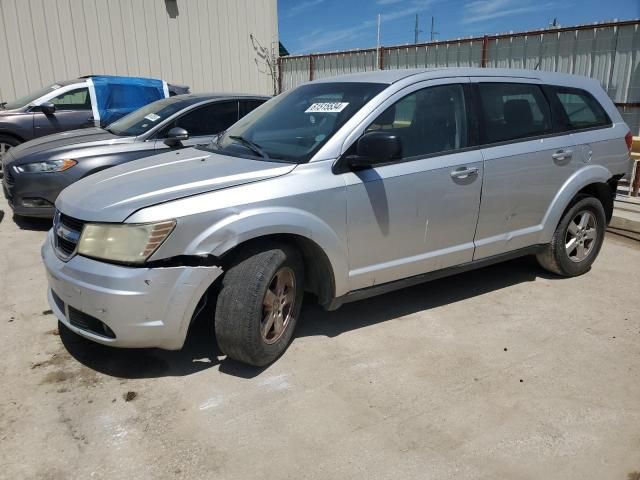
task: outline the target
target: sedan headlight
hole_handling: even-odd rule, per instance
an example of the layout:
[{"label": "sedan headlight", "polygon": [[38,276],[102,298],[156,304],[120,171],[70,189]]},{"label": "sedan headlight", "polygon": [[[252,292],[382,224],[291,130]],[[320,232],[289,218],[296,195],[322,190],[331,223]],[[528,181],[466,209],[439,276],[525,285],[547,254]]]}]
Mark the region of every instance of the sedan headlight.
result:
[{"label": "sedan headlight", "polygon": [[37,173],[60,172],[68,169],[76,165],[78,161],[71,159],[63,159],[59,160],[53,160],[31,163],[15,166],[16,171],[20,173]]},{"label": "sedan headlight", "polygon": [[85,224],[78,245],[78,254],[89,257],[123,263],[141,264],[145,262],[160,246],[173,230],[176,224],[175,219],[161,222],[148,224]]}]

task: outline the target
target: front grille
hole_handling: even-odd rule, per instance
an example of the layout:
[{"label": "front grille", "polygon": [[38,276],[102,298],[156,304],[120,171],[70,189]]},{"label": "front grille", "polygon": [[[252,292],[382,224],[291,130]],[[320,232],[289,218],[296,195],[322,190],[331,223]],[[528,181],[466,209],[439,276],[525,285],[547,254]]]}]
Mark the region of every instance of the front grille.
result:
[{"label": "front grille", "polygon": [[92,316],[78,310],[73,307],[69,306],[69,320],[72,325],[76,327],[106,338],[115,339],[115,334],[109,327],[98,319]]},{"label": "front grille", "polygon": [[75,251],[85,223],[84,221],[70,217],[58,211],[56,211],[53,228],[55,236],[54,238],[56,250],[63,259],[69,258]]},{"label": "front grille", "polygon": [[76,243],[67,240],[59,236],[57,238],[57,248],[67,256],[71,255],[75,250],[76,246]]},{"label": "front grille", "polygon": [[81,232],[86,222],[82,220],[76,219],[68,216],[64,214],[60,213],[60,222],[69,228],[76,231]]},{"label": "front grille", "polygon": [[63,300],[52,290],[51,293],[52,293],[52,297],[56,305],[61,311],[64,315],[65,313],[65,304]]}]

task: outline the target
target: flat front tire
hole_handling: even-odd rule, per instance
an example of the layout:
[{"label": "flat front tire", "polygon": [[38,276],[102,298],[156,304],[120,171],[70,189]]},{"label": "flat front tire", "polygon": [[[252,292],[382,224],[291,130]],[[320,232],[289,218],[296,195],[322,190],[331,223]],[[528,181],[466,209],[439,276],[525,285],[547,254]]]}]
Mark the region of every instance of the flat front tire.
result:
[{"label": "flat front tire", "polygon": [[558,275],[566,277],[577,276],[587,272],[595,260],[603,244],[606,226],[606,216],[601,202],[596,198],[589,196],[579,196],[567,210],[560,221],[552,238],[551,243],[547,245],[543,251],[536,256],[540,265],[547,270]]},{"label": "flat front tire", "polygon": [[276,360],[287,348],[292,338],[296,326],[302,303],[304,288],[304,272],[302,260],[297,250],[285,244],[270,244],[261,249],[254,248],[242,251],[224,275],[217,301],[215,317],[215,329],[217,341],[220,348],[228,357],[255,366],[264,366]]}]

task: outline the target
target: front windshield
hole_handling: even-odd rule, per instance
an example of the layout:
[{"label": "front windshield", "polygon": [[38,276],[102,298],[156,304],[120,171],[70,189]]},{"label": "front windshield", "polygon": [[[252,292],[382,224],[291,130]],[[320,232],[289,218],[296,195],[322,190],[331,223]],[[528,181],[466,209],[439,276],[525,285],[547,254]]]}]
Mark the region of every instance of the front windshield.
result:
[{"label": "front windshield", "polygon": [[143,134],[169,117],[185,107],[184,99],[172,97],[153,102],[131,113],[108,125],[106,130],[116,135],[123,136],[138,136]]},{"label": "front windshield", "polygon": [[9,110],[21,108],[33,102],[39,98],[61,87],[61,85],[55,84],[47,86],[11,102],[4,103],[4,108]]},{"label": "front windshield", "polygon": [[383,84],[347,82],[328,82],[303,85],[266,103],[236,123],[217,141],[203,148],[233,156],[302,163],[308,161],[340,127],[370,100],[388,86]]}]

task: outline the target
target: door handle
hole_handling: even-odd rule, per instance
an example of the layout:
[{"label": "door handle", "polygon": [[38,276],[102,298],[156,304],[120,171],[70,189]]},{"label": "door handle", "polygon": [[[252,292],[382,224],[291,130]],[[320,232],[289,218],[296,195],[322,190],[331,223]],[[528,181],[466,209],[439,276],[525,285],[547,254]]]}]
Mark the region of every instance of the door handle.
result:
[{"label": "door handle", "polygon": [[455,179],[465,179],[472,176],[477,175],[479,171],[477,167],[464,167],[457,169],[450,172],[450,176]]},{"label": "door handle", "polygon": [[552,154],[552,158],[555,160],[561,160],[570,159],[572,156],[573,152],[570,150],[559,150]]}]

